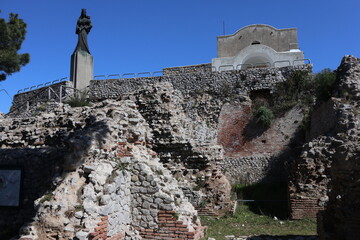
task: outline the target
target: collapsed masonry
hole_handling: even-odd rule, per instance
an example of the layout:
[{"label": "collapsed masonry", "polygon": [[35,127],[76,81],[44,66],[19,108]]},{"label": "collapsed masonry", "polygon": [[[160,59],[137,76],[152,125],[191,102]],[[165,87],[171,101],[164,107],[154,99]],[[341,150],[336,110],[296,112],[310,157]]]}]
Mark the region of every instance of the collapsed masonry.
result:
[{"label": "collapsed masonry", "polygon": [[91,107],[69,109],[68,105],[58,105],[53,112],[43,114],[35,118],[14,119],[10,118],[1,119],[2,127],[0,143],[1,147],[0,162],[4,164],[23,166],[24,184],[22,207],[18,209],[1,209],[1,229],[22,225],[25,221],[30,223],[21,230],[24,239],[92,239],[141,239],[150,239],[166,237],[189,239],[198,239],[204,234],[196,211],[185,197],[177,181],[165,167],[160,163],[156,153],[151,150],[152,135],[147,124],[132,101],[103,101]]},{"label": "collapsed masonry", "polygon": [[[91,98],[98,103],[91,107],[70,109],[67,105],[49,104],[44,105],[40,103],[33,105],[29,114],[38,117],[27,117],[18,109],[17,115],[23,115],[23,119],[5,118],[3,126],[12,126],[1,130],[1,148],[6,148],[15,155],[21,147],[26,152],[33,147],[39,156],[43,153],[50,151],[48,155],[56,157],[51,161],[34,164],[29,166],[46,166],[48,176],[43,176],[39,168],[29,173],[25,171],[26,180],[34,187],[31,197],[27,199],[26,211],[16,215],[14,211],[4,212],[3,216],[18,215],[14,222],[19,224],[29,221],[35,213],[37,222],[44,222],[45,229],[38,229],[39,234],[47,234],[54,233],[54,238],[65,238],[75,235],[84,239],[92,230],[93,225],[100,224],[92,234],[98,236],[105,233],[109,237],[128,235],[128,238],[158,236],[157,234],[169,234],[165,228],[178,224],[183,229],[198,237],[201,228],[196,220],[195,213],[178,213],[178,207],[169,208],[166,204],[189,200],[198,209],[200,214],[220,215],[233,211],[234,205],[230,200],[230,184],[221,170],[229,168],[228,176],[237,175],[246,177],[253,182],[261,180],[271,169],[283,172],[284,164],[267,157],[270,152],[279,153],[289,145],[291,136],[298,127],[303,116],[298,110],[278,120],[274,128],[270,128],[262,138],[255,138],[252,143],[241,140],[241,133],[233,140],[237,148],[249,143],[260,157],[250,155],[241,151],[235,151],[242,166],[232,167],[234,156],[219,139],[218,132],[222,125],[217,125],[229,107],[251,106],[251,94],[264,90],[271,95],[275,94],[277,84],[286,81],[295,71],[310,71],[312,66],[303,66],[265,69],[255,69],[215,73],[206,71],[207,67],[197,73],[171,74],[171,69],[167,70],[168,74],[162,77],[122,80],[93,81],[90,90]],[[152,176],[165,174],[162,165],[172,173],[163,181],[174,184],[181,192],[172,194],[173,200],[166,200],[165,205],[156,205],[165,201],[162,197],[157,200],[152,184]],[[109,198],[109,189],[105,188],[104,179],[120,179],[117,187],[133,189],[130,195],[127,191],[116,191],[117,197]],[[1,165],[10,163],[25,166],[30,155],[21,156],[14,162],[15,157],[6,153],[1,161]],[[137,167],[138,161],[142,162],[148,159],[148,165],[155,164],[158,158],[152,158],[155,153],[159,155],[161,171],[153,170],[148,174],[140,175],[147,172],[147,167]],[[58,196],[59,187],[72,196],[71,205],[62,206]],[[72,222],[63,219],[58,223],[48,223],[39,216],[49,219],[63,214],[74,221]],[[16,96],[14,107],[21,106],[21,99],[37,93],[24,93]],[[92,184],[91,186],[69,190],[60,184],[77,183],[78,186]],[[80,165],[71,166],[68,162],[63,166],[63,159],[73,160]],[[234,121],[248,116],[244,114],[233,113]],[[62,169],[66,170],[66,178],[51,178],[60,175]],[[124,107],[130,104],[131,114],[122,112]],[[119,212],[114,210],[117,205],[127,206]],[[32,203],[38,198],[44,199],[35,201],[36,211],[31,211]],[[85,139],[87,129],[95,134]],[[106,98],[122,99],[122,102],[105,100]],[[219,143],[225,146],[225,160]],[[270,167],[275,162],[280,168]],[[284,131],[289,122],[292,127]],[[259,161],[246,161],[249,157]],[[231,125],[221,129],[231,130]],[[125,203],[116,202],[119,197]],[[129,208],[133,210],[132,215],[127,212]],[[41,124],[42,117],[48,120]],[[129,184],[129,175],[134,176]],[[25,229],[36,229],[36,225]],[[132,173],[123,176],[124,171]],[[176,222],[177,215],[182,222]],[[60,154],[52,154],[56,149]],[[114,106],[110,111],[107,105]],[[100,180],[93,176],[101,175]],[[260,143],[259,149],[253,147]],[[267,141],[275,138],[279,141]],[[279,175],[273,171],[272,176]],[[48,181],[36,182],[40,179]],[[94,148],[92,141],[96,141]]]},{"label": "collapsed masonry", "polygon": [[321,240],[357,239],[360,233],[359,226],[360,218],[359,203],[360,177],[359,171],[360,149],[360,115],[358,111],[360,96],[360,59],[350,56],[345,56],[337,70],[337,81],[332,98],[315,109],[311,119],[311,130],[310,135],[313,139],[305,145],[302,155],[296,162],[289,186],[290,195],[291,213],[292,218],[315,217],[318,212],[318,232]]},{"label": "collapsed masonry", "polygon": [[153,139],[153,150],[158,153],[161,161],[171,172],[175,179],[177,179],[185,195],[195,207],[203,209],[200,213],[205,214],[222,215],[232,211],[234,204],[230,199],[231,185],[218,167],[218,162],[223,161],[223,151],[221,146],[207,141],[209,130],[204,128],[194,131],[192,122],[186,115],[182,107],[183,99],[181,92],[174,90],[171,84],[165,82],[148,86],[141,90],[123,98],[134,98],[140,112],[152,129]]}]

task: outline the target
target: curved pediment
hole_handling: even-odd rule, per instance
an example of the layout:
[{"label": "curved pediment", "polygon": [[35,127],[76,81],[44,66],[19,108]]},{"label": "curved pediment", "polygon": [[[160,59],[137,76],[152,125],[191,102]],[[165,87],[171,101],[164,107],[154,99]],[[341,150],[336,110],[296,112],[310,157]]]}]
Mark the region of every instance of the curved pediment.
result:
[{"label": "curved pediment", "polygon": [[277,29],[269,25],[261,24],[255,24],[244,27],[240,29],[235,33],[231,35],[219,36],[217,40],[218,42],[218,57],[231,57],[236,55],[240,51],[248,46],[256,44],[262,44],[268,46],[272,48],[278,52],[284,52],[289,51],[292,49],[298,49],[297,29],[295,28]]}]

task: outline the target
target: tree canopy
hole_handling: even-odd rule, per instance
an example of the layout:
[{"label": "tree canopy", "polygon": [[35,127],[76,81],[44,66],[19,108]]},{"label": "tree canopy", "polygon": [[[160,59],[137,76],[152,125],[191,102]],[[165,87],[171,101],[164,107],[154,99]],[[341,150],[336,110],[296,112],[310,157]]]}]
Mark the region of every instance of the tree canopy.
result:
[{"label": "tree canopy", "polygon": [[30,55],[27,53],[22,54],[18,54],[18,53],[25,38],[27,25],[22,19],[18,18],[18,14],[10,13],[8,22],[4,19],[0,17],[0,81],[5,80],[7,76],[12,74],[12,73],[20,71],[20,68],[26,65],[30,60]]}]

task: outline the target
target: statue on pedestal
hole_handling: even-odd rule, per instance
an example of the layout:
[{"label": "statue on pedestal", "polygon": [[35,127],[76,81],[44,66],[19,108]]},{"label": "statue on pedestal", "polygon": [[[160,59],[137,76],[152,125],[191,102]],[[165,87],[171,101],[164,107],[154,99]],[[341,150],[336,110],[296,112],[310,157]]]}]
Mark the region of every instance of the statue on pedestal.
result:
[{"label": "statue on pedestal", "polygon": [[81,15],[80,16],[77,22],[76,29],[76,34],[78,34],[78,42],[76,48],[74,52],[79,51],[85,51],[90,54],[89,48],[87,40],[87,35],[90,31],[92,27],[92,24],[89,16],[86,15],[86,9],[82,9]]},{"label": "statue on pedestal", "polygon": [[73,87],[79,90],[83,90],[90,85],[90,82],[93,78],[93,66],[94,62],[93,57],[90,53],[88,44],[87,40],[87,36],[90,31],[92,27],[92,24],[89,16],[86,15],[86,9],[82,9],[81,14],[77,22],[76,29],[76,33],[78,36],[78,41],[75,50],[71,56],[70,79],[73,83]]}]

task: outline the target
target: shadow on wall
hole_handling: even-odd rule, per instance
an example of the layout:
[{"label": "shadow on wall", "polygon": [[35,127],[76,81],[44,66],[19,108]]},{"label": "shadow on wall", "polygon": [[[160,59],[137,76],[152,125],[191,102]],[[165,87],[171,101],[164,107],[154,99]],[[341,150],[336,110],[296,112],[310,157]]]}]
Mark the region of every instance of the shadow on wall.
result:
[{"label": "shadow on wall", "polygon": [[[52,180],[61,175],[61,169],[59,165],[64,157],[65,149],[59,148],[44,147],[46,148],[30,149],[31,148],[12,149],[0,149],[0,167],[7,168],[4,166],[9,166],[21,169],[22,173],[21,193],[20,196],[19,207],[0,207],[0,239],[9,239],[18,233],[20,227],[25,223],[35,217],[36,209],[34,209],[34,201],[54,189]],[[5,205],[7,201],[5,197],[2,201]]]},{"label": "shadow on wall", "polygon": [[[52,192],[66,176],[66,172],[73,171],[82,164],[82,160],[89,149],[90,145],[96,143],[100,148],[104,143],[104,137],[109,133],[109,129],[105,122],[96,120],[95,116],[90,116],[85,120],[86,124],[83,128],[79,126],[68,126],[68,131],[60,130],[51,137],[47,136],[43,147],[39,148],[24,148],[0,149],[0,167],[11,166],[22,170],[22,178],[20,199],[18,207],[0,207],[0,239],[9,239],[18,234],[21,226],[32,221],[36,214],[37,209],[34,205],[35,200],[41,198],[40,203],[45,202],[47,198],[52,198]],[[67,126],[63,124],[61,127]],[[3,198],[0,198],[3,202]]]},{"label": "shadow on wall", "polygon": [[[299,157],[304,137],[304,133],[300,128],[298,130],[291,140],[288,148],[276,156],[271,157],[269,164],[261,181],[251,184],[233,184],[233,191],[237,193],[237,198],[241,200],[252,200],[250,201],[243,201],[242,203],[249,205],[251,211],[258,214],[264,215],[275,216],[280,219],[288,219],[290,211],[289,210],[288,181],[295,159]],[[246,178],[238,181],[240,182],[247,183]]]},{"label": "shadow on wall", "polygon": [[237,185],[233,186],[233,191],[235,191],[239,200],[239,203],[249,205],[249,209],[253,212],[260,215],[266,215],[280,219],[288,219],[287,193],[287,182],[274,182],[272,183],[259,183],[248,185]]}]

